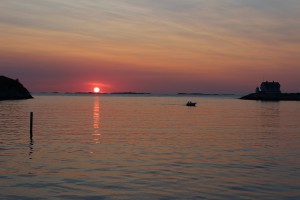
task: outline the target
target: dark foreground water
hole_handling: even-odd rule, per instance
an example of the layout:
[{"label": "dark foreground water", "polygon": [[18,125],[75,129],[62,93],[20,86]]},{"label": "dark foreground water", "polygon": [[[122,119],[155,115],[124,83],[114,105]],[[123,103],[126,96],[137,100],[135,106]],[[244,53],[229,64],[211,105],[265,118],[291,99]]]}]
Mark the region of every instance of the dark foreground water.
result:
[{"label": "dark foreground water", "polygon": [[[0,101],[0,162],[1,166],[0,177],[0,199],[300,199],[300,102],[273,102],[245,101],[232,98],[191,97],[99,96],[35,96],[34,100],[14,101]],[[34,111],[34,139],[29,139],[29,111]],[[183,104],[189,100],[198,101],[197,107],[187,107]]]}]

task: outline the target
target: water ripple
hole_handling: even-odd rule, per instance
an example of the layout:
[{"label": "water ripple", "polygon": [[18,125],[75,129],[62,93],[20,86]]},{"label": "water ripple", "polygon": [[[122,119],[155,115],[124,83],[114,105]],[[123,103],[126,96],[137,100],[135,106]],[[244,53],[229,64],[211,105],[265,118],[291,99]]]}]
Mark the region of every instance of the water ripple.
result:
[{"label": "water ripple", "polygon": [[[296,102],[284,102],[277,104],[269,104],[225,98],[197,98],[198,106],[192,109],[184,107],[185,97],[136,97],[82,96],[39,96],[29,101],[14,101],[0,102],[0,131],[1,199],[300,199],[300,187],[299,183],[300,169],[299,128],[300,108]],[[34,136],[32,141],[29,137],[29,114],[32,110],[34,114]]]}]

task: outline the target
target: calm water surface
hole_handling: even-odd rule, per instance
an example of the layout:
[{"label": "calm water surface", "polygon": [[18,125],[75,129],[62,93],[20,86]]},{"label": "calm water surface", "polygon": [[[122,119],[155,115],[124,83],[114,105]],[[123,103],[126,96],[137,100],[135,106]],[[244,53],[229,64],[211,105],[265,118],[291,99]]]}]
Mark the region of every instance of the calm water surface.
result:
[{"label": "calm water surface", "polygon": [[[0,188],[0,199],[300,199],[300,102],[267,102],[238,100],[232,97],[196,97],[148,96],[66,96],[36,95],[35,99],[18,101],[0,101]],[[29,112],[34,111],[34,136],[32,141],[29,137]],[[189,100],[198,102],[197,107],[187,107],[183,104]]]}]

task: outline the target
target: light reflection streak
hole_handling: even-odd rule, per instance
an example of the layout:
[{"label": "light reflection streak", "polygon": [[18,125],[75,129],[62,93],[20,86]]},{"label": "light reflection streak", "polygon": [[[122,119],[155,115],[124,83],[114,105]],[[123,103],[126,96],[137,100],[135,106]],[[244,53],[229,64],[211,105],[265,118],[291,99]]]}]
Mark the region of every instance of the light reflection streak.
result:
[{"label": "light reflection streak", "polygon": [[100,142],[100,138],[101,134],[99,130],[100,126],[100,111],[99,98],[97,95],[94,99],[93,114],[93,125],[94,131],[92,135],[93,135],[93,142],[97,144],[101,143]]}]

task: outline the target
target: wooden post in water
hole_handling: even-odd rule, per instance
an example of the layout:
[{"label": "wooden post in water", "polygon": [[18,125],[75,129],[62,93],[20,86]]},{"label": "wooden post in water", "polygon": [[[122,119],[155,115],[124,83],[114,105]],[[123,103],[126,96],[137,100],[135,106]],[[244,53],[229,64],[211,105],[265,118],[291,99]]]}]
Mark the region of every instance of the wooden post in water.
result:
[{"label": "wooden post in water", "polygon": [[30,139],[34,138],[33,137],[33,129],[32,131],[33,125],[33,112],[30,112]]}]

